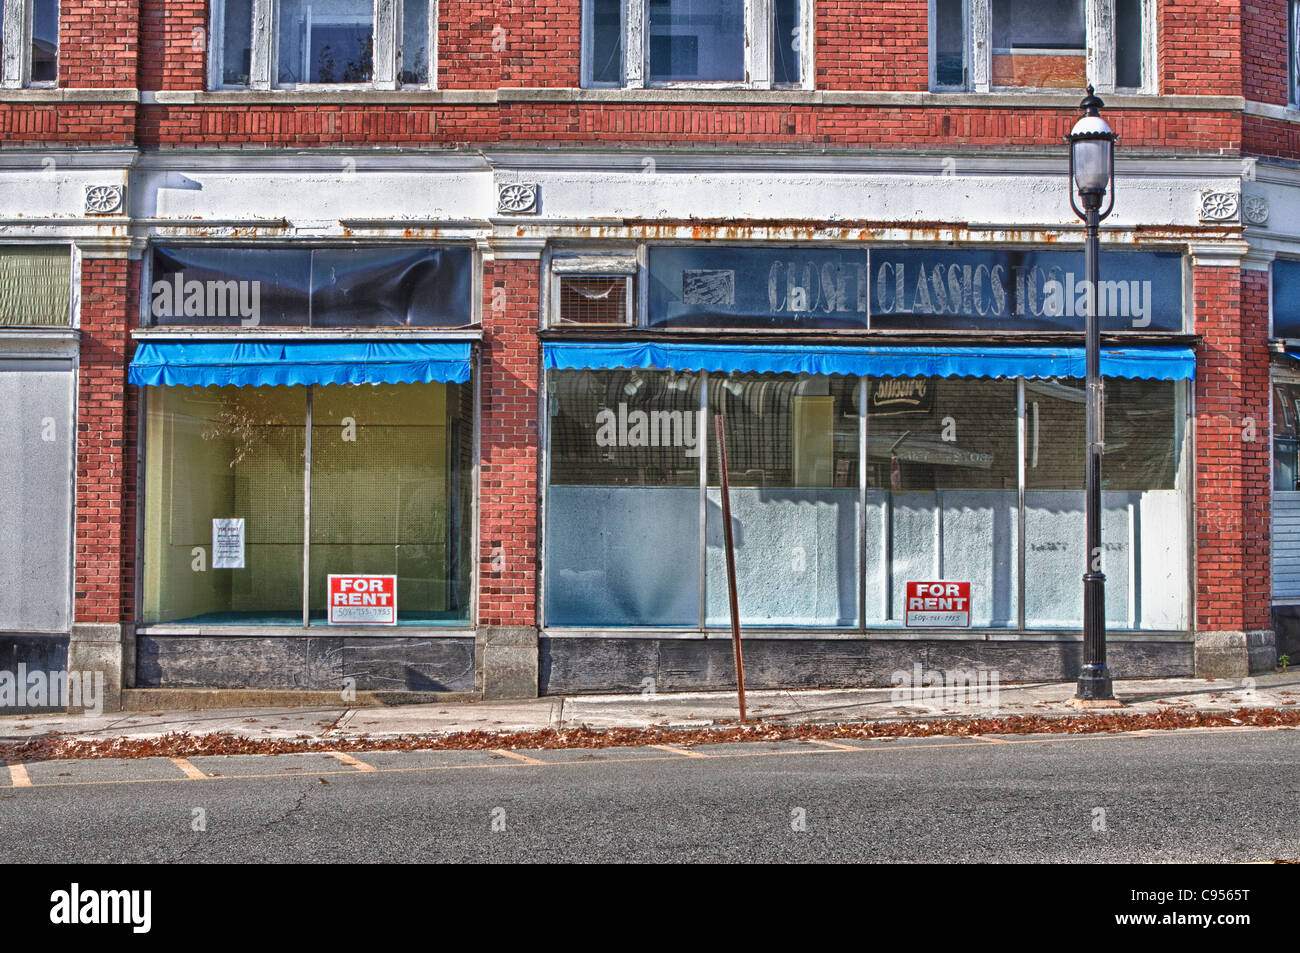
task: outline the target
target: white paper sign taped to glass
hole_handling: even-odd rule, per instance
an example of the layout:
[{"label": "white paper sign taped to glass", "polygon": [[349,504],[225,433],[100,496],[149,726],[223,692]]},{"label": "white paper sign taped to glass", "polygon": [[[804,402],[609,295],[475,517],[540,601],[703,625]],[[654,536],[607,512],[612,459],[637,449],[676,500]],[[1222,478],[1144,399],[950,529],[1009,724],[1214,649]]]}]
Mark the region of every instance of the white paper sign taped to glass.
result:
[{"label": "white paper sign taped to glass", "polygon": [[910,627],[943,628],[966,628],[970,626],[970,601],[971,583],[936,581],[932,582],[908,582],[906,586],[906,605],[905,626]]},{"label": "white paper sign taped to glass", "polygon": [[328,623],[354,625],[397,625],[396,575],[341,575],[329,574],[328,579]]},{"label": "white paper sign taped to glass", "polygon": [[214,569],[243,569],[245,565],[245,520],[241,517],[227,519],[212,519],[212,565]]}]

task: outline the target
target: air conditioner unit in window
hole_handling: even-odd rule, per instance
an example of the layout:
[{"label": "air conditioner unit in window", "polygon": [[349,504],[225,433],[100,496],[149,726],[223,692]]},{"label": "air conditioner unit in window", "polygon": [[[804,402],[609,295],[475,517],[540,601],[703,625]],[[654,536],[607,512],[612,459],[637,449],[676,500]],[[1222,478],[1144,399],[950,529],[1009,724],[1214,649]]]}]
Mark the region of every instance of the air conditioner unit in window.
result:
[{"label": "air conditioner unit in window", "polygon": [[583,325],[588,326],[627,326],[632,324],[631,292],[632,288],[632,277],[627,275],[561,275],[556,277],[559,281],[558,312],[554,324],[561,326]]}]

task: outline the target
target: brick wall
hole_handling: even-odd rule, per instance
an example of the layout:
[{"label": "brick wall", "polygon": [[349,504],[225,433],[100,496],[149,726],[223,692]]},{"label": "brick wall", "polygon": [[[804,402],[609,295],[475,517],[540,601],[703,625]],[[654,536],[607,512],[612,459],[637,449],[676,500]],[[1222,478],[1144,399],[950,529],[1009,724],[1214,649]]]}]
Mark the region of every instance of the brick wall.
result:
[{"label": "brick wall", "polygon": [[1194,273],[1196,328],[1205,338],[1198,362],[1196,386],[1196,444],[1197,630],[1202,631],[1242,631],[1268,628],[1270,603],[1269,498],[1270,475],[1269,366],[1266,347],[1268,286],[1267,273],[1224,267],[1197,267]]},{"label": "brick wall", "polygon": [[1246,98],[1262,102],[1285,105],[1287,101],[1287,86],[1288,56],[1287,31],[1288,16],[1286,0],[1243,0],[1242,5],[1244,14],[1242,43],[1243,91]]},{"label": "brick wall", "polygon": [[60,3],[58,74],[58,86],[75,88],[135,88],[137,79],[138,25],[138,3],[133,0],[76,0]]},{"label": "brick wall", "polygon": [[929,82],[928,59],[928,0],[886,0],[865,4],[857,0],[817,0],[814,17],[815,42],[814,57],[817,88],[847,90],[881,89],[886,90],[927,90]]},{"label": "brick wall", "polygon": [[1164,94],[1241,95],[1242,85],[1242,0],[1159,0],[1157,10],[1159,91]]},{"label": "brick wall", "polygon": [[206,0],[144,0],[140,5],[140,88],[148,90],[187,89],[200,90],[206,88],[206,66],[210,39],[208,33],[208,5]]},{"label": "brick wall", "polygon": [[528,626],[536,624],[539,368],[538,319],[539,263],[531,260],[484,262],[484,337],[481,362],[482,407],[480,481],[480,576],[478,620],[481,625]]},{"label": "brick wall", "polygon": [[134,534],[134,488],[127,485],[127,442],[134,437],[126,428],[126,372],[130,347],[130,315],[138,299],[139,265],[123,259],[87,259],[82,264],[80,369],[78,385],[74,619],[78,622],[129,622],[132,609],[133,576],[129,568]]}]

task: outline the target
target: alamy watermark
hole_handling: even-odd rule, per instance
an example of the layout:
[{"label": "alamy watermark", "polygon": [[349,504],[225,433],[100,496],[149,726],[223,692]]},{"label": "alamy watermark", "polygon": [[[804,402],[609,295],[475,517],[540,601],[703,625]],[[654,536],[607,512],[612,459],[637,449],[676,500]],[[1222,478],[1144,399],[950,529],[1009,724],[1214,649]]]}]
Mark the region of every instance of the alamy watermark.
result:
[{"label": "alamy watermark", "polygon": [[700,437],[704,427],[704,411],[659,410],[649,411],[635,410],[629,411],[626,403],[619,403],[617,411],[604,407],[596,415],[596,444],[600,447],[684,447],[686,457],[698,457],[702,451]]},{"label": "alamy watermark", "polygon": [[152,297],[151,313],[156,318],[196,317],[200,318],[239,317],[244,327],[254,327],[260,324],[260,302],[261,282],[257,280],[186,280],[184,271],[178,271],[168,279],[162,279],[154,282],[151,289]]},{"label": "alamy watermark", "polygon": [[35,708],[50,707],[82,709],[88,714],[102,714],[104,698],[104,671],[75,671],[59,670],[51,672],[36,670],[29,671],[25,663],[19,663],[16,670],[0,670],[0,708]]},{"label": "alamy watermark", "polygon": [[[1095,301],[1098,317],[1118,317],[1130,319],[1135,329],[1150,326],[1153,294],[1151,280],[1111,281],[1102,280],[1096,284]],[[1043,312],[1052,317],[1085,317],[1089,312],[1095,297],[1092,283],[1086,280],[1076,282],[1073,273],[1066,273],[1065,281],[1051,280],[1043,285],[1044,298]]]},{"label": "alamy watermark", "polygon": [[912,669],[895,671],[891,677],[891,701],[896,704],[940,704],[944,705],[975,704],[990,707],[995,714],[999,706],[999,672],[995,669],[980,669],[927,670],[919,663],[914,663]]}]

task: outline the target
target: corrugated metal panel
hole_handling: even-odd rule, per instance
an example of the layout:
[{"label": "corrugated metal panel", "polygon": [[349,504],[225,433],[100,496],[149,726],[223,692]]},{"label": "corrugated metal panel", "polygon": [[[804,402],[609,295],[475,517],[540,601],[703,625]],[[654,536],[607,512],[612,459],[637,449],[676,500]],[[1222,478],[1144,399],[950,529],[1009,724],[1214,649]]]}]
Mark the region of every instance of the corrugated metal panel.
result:
[{"label": "corrugated metal panel", "polygon": [[1272,586],[1274,599],[1300,599],[1300,491],[1274,491],[1272,505]]}]

